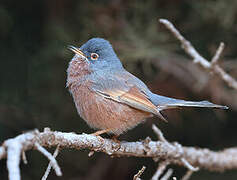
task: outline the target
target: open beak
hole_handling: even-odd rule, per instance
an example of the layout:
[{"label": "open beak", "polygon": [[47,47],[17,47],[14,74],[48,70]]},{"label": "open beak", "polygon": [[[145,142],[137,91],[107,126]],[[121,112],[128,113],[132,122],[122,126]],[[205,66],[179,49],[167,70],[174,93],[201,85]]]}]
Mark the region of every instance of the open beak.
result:
[{"label": "open beak", "polygon": [[69,49],[75,53],[76,54],[85,59],[87,59],[87,57],[80,49],[70,45],[69,47],[68,45],[68,49]]}]

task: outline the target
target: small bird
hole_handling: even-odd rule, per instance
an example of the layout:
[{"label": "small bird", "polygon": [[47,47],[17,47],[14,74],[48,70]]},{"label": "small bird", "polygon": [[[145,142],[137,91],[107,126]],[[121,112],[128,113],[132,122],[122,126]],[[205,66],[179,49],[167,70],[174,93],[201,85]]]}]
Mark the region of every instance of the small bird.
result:
[{"label": "small bird", "polygon": [[166,121],[160,112],[166,109],[182,107],[206,107],[213,108],[228,109],[228,107],[211,103],[207,101],[202,101],[198,102],[192,101],[188,101],[167,97],[152,93],[148,88],[141,80],[125,70],[121,62],[117,56],[110,43],[106,40],[102,38],[93,38],[89,40],[79,48],[73,46],[69,46],[69,49],[75,53],[75,55],[70,62],[67,71],[67,81],[66,85],[71,93],[79,114],[87,123],[91,127],[99,130],[94,135],[99,135],[104,133],[113,134],[117,136],[134,127],[146,119],[155,115],[161,119]]}]

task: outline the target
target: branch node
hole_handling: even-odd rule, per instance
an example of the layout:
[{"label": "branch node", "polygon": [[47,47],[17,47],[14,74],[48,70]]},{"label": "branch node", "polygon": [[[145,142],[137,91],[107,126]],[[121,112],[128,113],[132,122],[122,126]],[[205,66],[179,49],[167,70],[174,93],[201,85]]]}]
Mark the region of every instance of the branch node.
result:
[{"label": "branch node", "polygon": [[57,176],[62,176],[62,173],[60,168],[56,160],[46,149],[42,147],[39,143],[35,142],[34,147],[35,145],[35,148],[45,156],[47,157],[51,164],[53,168],[54,169]]},{"label": "branch node", "polygon": [[205,69],[209,71],[213,71],[214,72],[224,81],[231,87],[235,89],[237,89],[237,83],[236,79],[235,79],[227,73],[220,67],[217,64],[217,62],[224,48],[224,43],[220,43],[220,45],[215,54],[211,62],[210,62],[199,54],[190,42],[183,37],[180,33],[174,26],[172,23],[165,19],[160,19],[159,22],[163,24],[174,36],[174,37],[180,41],[181,45],[181,46],[187,54],[191,57],[192,57],[194,63],[198,63],[199,64]]},{"label": "branch node", "polygon": [[178,152],[176,155],[176,158],[182,157],[183,155],[183,149],[181,145],[177,142],[173,142],[173,146],[176,147],[176,148]]},{"label": "branch node", "polygon": [[[50,172],[52,165],[50,161],[44,175],[41,180],[46,180]],[[60,146],[58,145],[55,150],[53,156],[55,158],[56,158],[59,152]]]},{"label": "branch node", "polygon": [[[51,147],[60,146],[60,148],[69,148],[78,149],[87,148],[92,151],[97,151],[109,154],[112,156],[125,156],[144,157],[163,160],[165,160],[165,162],[160,163],[157,174],[163,174],[164,169],[161,173],[161,165],[165,169],[167,165],[171,163],[186,167],[192,171],[196,171],[199,169],[191,165],[194,164],[200,168],[209,170],[210,171],[221,171],[233,169],[237,169],[237,147],[230,148],[222,151],[215,152],[208,149],[204,149],[192,147],[186,147],[176,143],[171,143],[161,137],[164,142],[160,141],[152,141],[149,137],[145,141],[129,142],[120,141],[119,148],[116,148],[116,143],[110,139],[104,139],[102,143],[100,139],[90,135],[84,134],[67,133],[63,132],[51,131],[51,133],[47,133],[43,132],[37,133],[37,131],[30,131],[30,132],[22,134],[10,139],[4,141],[4,142],[0,148],[0,158],[7,158],[7,168],[9,172],[9,180],[20,180],[20,172],[19,165],[21,156],[23,151],[28,151],[34,147],[48,158],[57,175],[61,175],[62,174],[55,158],[55,152],[53,157],[44,147]],[[160,136],[161,132],[153,127]],[[54,141],[52,141],[52,136],[54,136]]]},{"label": "branch node", "polygon": [[181,161],[186,168],[192,171],[197,171],[200,169],[197,167],[195,167],[190,164],[185,158],[181,158]]},{"label": "branch node", "polygon": [[163,134],[159,128],[154,124],[152,124],[152,128],[155,134],[157,135],[158,139],[159,140],[163,142],[168,143],[168,142],[163,135]]},{"label": "branch node", "polygon": [[46,132],[51,132],[51,129],[49,127],[45,127],[44,130],[44,132],[48,133]]}]

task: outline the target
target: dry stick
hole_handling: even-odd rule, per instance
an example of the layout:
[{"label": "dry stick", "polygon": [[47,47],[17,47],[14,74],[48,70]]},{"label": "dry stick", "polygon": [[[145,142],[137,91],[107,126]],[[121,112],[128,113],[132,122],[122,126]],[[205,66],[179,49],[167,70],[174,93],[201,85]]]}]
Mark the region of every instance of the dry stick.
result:
[{"label": "dry stick", "polygon": [[[50,161],[44,175],[41,180],[46,180],[50,172],[52,165]],[[57,146],[54,152],[53,156],[56,160],[56,158],[59,152],[59,146]]]},{"label": "dry stick", "polygon": [[160,177],[160,180],[168,180],[171,176],[173,173],[173,169],[169,168],[171,169],[168,169],[168,170],[164,175],[161,179]]},{"label": "dry stick", "polygon": [[34,146],[35,146],[37,150],[43,154],[43,155],[47,157],[50,162],[50,163],[54,169],[57,176],[62,176],[62,173],[60,168],[57,162],[53,156],[44,148],[37,142],[35,142]]},{"label": "dry stick", "polygon": [[112,156],[124,156],[143,157],[158,158],[161,160],[167,160],[173,164],[184,165],[180,158],[184,158],[191,164],[194,166],[211,171],[221,171],[233,169],[237,169],[237,147],[225,149],[224,151],[215,152],[205,149],[181,146],[174,145],[160,141],[150,141],[144,144],[144,141],[134,142],[123,142],[117,143],[110,139],[103,139],[103,141],[99,138],[93,135],[83,134],[67,133],[48,130],[40,133],[29,132],[19,135],[16,137],[5,141],[0,149],[0,158],[7,158],[7,166],[9,173],[9,180],[20,180],[20,174],[19,163],[22,151],[31,150],[37,143],[42,146],[50,148],[51,147],[60,146],[60,148],[84,149],[86,148],[92,151],[104,152],[105,153]]},{"label": "dry stick", "polygon": [[193,171],[189,170],[188,170],[186,174],[183,176],[181,180],[186,180],[190,179],[190,178],[193,173]]},{"label": "dry stick", "polygon": [[94,151],[90,151],[88,154],[88,158],[89,157],[93,156],[95,152]]},{"label": "dry stick", "polygon": [[200,169],[197,167],[193,167],[185,158],[181,158],[181,160],[184,166],[188,169],[192,171],[197,171]]},{"label": "dry stick", "polygon": [[0,159],[1,159],[5,158],[6,154],[5,149],[4,147],[0,147]]},{"label": "dry stick", "polygon": [[137,174],[134,175],[133,180],[140,180],[140,176],[142,175],[146,168],[147,167],[143,166],[142,169],[139,170]]},{"label": "dry stick", "polygon": [[200,55],[188,40],[186,40],[174,26],[172,23],[165,19],[160,19],[159,22],[163,24],[169,30],[170,30],[173,35],[179,40],[182,45],[182,47],[188,55],[192,57],[195,63],[199,63],[201,66],[210,71],[212,71],[216,73],[222,79],[231,87],[237,90],[237,81],[227,73],[220,67],[216,64],[216,63],[219,58],[222,51],[223,51],[224,45],[225,44],[221,43],[216,53],[213,58],[213,62],[215,63],[211,63]]},{"label": "dry stick", "polygon": [[165,169],[170,163],[167,159],[166,161],[161,162],[158,167],[156,171],[151,180],[158,180],[161,175],[164,171]]},{"label": "dry stick", "polygon": [[223,42],[221,42],[216,52],[211,61],[212,66],[213,65],[217,64],[218,60],[219,60],[222,53],[224,49],[225,45]]},{"label": "dry stick", "polygon": [[[167,145],[172,146],[170,147],[174,146],[178,149],[179,149],[181,156],[183,153],[183,152],[182,148],[180,144],[176,142],[172,144],[167,141],[163,135],[163,134],[159,128],[153,124],[152,127],[153,131],[157,134],[159,140],[165,143],[167,143]],[[186,159],[182,157],[181,160],[181,161],[185,167],[192,171],[197,171],[200,169],[197,167],[193,167]]]},{"label": "dry stick", "polygon": [[156,125],[152,124],[152,130],[154,131],[158,138],[159,141],[160,139],[160,141],[168,143],[168,142],[163,135],[163,133],[161,131]]},{"label": "dry stick", "polygon": [[25,165],[26,164],[28,163],[26,156],[25,151],[22,151],[22,159]]},{"label": "dry stick", "polygon": [[21,153],[22,145],[21,143],[16,141],[13,139],[4,144],[7,146],[7,168],[8,170],[9,180],[19,180],[21,179],[19,166],[20,162]]}]

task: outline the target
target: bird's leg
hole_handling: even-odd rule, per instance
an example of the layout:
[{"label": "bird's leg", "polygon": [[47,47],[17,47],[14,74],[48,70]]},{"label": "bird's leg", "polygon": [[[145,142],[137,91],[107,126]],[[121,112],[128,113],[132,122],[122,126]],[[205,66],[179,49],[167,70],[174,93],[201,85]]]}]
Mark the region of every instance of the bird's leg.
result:
[{"label": "bird's leg", "polygon": [[118,135],[113,135],[115,136],[111,136],[113,137],[111,138],[114,142],[119,143],[121,142],[118,140],[119,135],[118,137]]},{"label": "bird's leg", "polygon": [[108,129],[100,130],[93,133],[91,135],[97,136],[101,136],[100,135],[108,132],[112,130],[111,128]]}]

